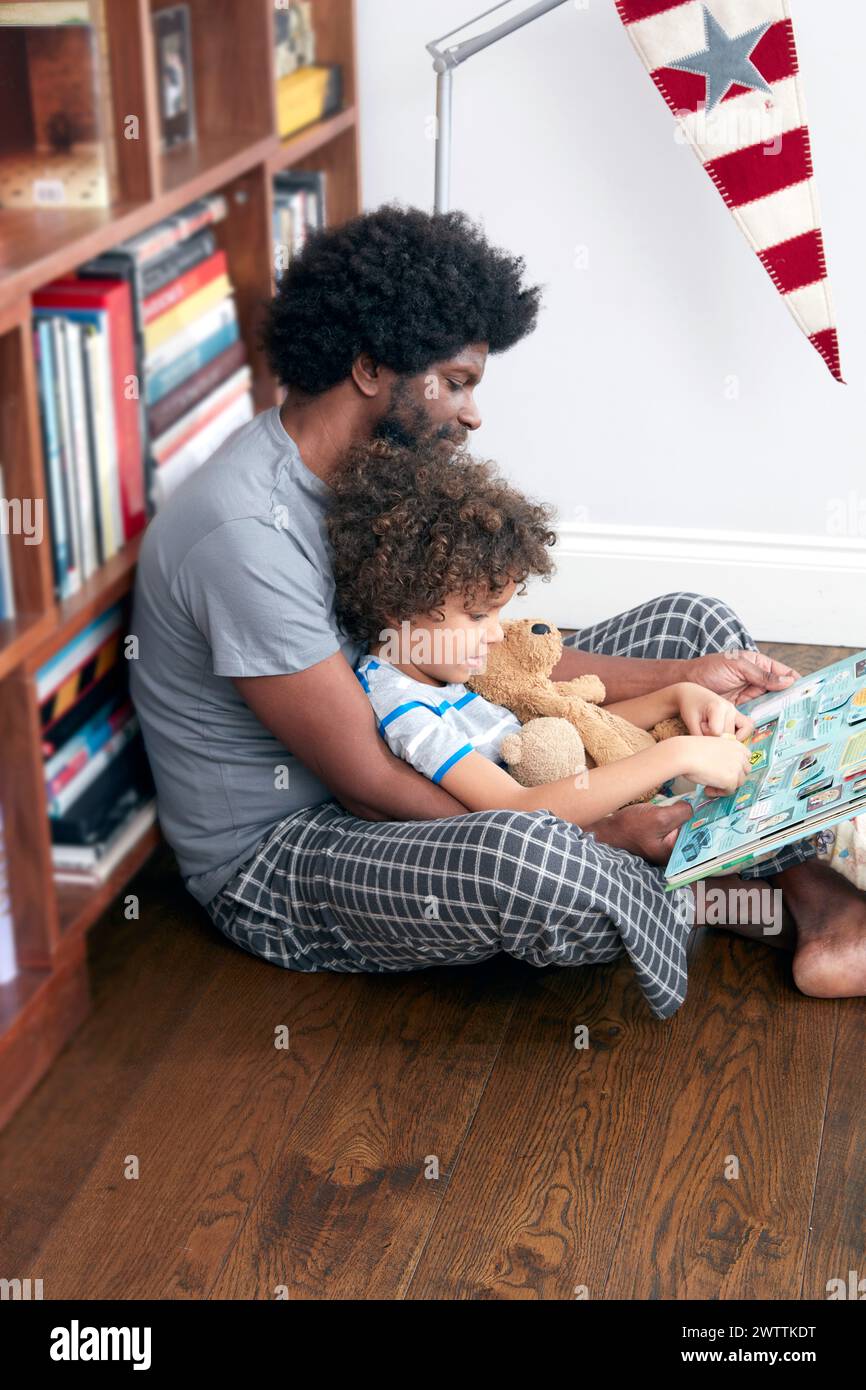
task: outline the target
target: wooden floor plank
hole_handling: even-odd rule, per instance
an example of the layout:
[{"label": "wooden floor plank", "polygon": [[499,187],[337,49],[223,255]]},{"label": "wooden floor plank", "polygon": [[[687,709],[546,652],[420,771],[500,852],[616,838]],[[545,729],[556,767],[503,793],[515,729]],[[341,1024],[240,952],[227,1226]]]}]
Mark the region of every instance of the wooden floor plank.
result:
[{"label": "wooden floor plank", "polygon": [[[827,1299],[829,1280],[843,1280],[846,1298],[866,1298],[866,1086],[862,1075],[866,1049],[866,1010],[863,999],[850,999],[836,1004],[839,1016],[812,1214],[810,1235],[801,1296],[805,1299]],[[833,1293],[839,1294],[838,1286],[833,1286]]]},{"label": "wooden floor plank", "polygon": [[801,644],[781,644],[769,642],[757,642],[761,651],[791,667],[804,677],[821,668],[835,663],[855,653],[858,648],[808,646]]},{"label": "wooden floor plank", "polygon": [[[48,1298],[205,1298],[330,1054],[339,1046],[356,999],[370,983],[363,977],[288,972],[226,944],[219,968],[188,1012],[93,1165],[78,1193],[37,1254]],[[276,1048],[276,1028],[289,1027],[289,1048]],[[125,1177],[128,1155],[138,1158],[140,1177]]]},{"label": "wooden floor plank", "polygon": [[799,1297],[838,1009],[836,1001],[809,999],[797,992],[790,980],[790,955],[712,928],[697,928],[690,960],[689,995],[665,1055],[664,1074],[654,1096],[654,1120],[641,1156],[640,1172],[632,1189],[604,1293],[607,1299],[782,1299]]},{"label": "wooden floor plank", "polygon": [[[519,1005],[408,1294],[413,1299],[574,1299],[577,1286],[584,1286],[592,1299],[600,1296],[639,1157],[644,1131],[654,1112],[653,1097],[677,1023],[654,1020],[626,962],[580,969],[550,967],[526,980]],[[588,1046],[575,1048],[576,1028],[586,1026]]]},{"label": "wooden floor plank", "polygon": [[145,1079],[159,1061],[174,1031],[218,968],[222,946],[173,871],[168,854],[163,852],[138,874],[126,891],[138,895],[143,913],[138,921],[125,919],[122,902],[115,903],[90,935],[92,1013],[0,1137],[0,1250],[15,1269],[28,1269],[37,1250],[87,1178]]},{"label": "wooden floor plank", "polygon": [[245,1299],[275,1297],[274,1290],[285,1285],[292,1299],[394,1299],[401,1298],[447,1189],[460,1151],[499,1053],[512,1014],[528,988],[531,969],[502,957],[473,967],[436,969],[403,977],[369,977],[329,1065],[323,1069],[312,1094],[217,1281],[208,1291],[212,1298]]}]

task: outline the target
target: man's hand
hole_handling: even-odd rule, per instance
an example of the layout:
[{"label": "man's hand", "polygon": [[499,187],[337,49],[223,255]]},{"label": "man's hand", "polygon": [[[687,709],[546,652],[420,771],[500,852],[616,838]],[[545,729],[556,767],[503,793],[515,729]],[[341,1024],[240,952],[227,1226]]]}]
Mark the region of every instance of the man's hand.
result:
[{"label": "man's hand", "polygon": [[801,676],[798,672],[762,653],[739,649],[732,652],[713,653],[688,661],[686,679],[703,686],[733,703],[738,704],[766,693],[785,690]]},{"label": "man's hand", "polygon": [[692,815],[692,806],[685,800],[666,805],[644,803],[624,808],[585,828],[601,843],[627,850],[652,863],[663,865],[668,861],[681,826]]}]

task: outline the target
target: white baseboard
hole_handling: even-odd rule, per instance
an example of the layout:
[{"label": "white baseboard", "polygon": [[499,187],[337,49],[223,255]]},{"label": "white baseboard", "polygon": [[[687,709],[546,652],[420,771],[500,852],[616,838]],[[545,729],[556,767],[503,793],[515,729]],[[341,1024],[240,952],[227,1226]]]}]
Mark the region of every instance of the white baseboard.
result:
[{"label": "white baseboard", "polygon": [[507,617],[544,616],[561,627],[576,628],[607,618],[658,595],[673,591],[690,591],[720,597],[733,607],[756,640],[866,648],[866,538],[787,535],[579,523],[560,526],[558,543],[552,553],[558,572],[546,583],[536,579],[527,580],[527,597],[510,602]]}]

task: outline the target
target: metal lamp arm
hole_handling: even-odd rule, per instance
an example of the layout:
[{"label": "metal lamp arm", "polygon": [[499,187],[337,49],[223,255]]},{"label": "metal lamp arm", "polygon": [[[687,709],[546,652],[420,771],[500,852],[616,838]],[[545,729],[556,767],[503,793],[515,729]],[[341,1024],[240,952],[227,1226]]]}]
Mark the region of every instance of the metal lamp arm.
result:
[{"label": "metal lamp arm", "polygon": [[435,210],[442,213],[448,209],[450,197],[453,73],[458,66],[472,56],[566,2],[566,0],[539,0],[528,9],[495,26],[488,32],[444,49],[439,46],[453,34],[510,3],[510,0],[502,0],[499,4],[425,46],[433,58],[433,64],[437,77],[437,108]]}]

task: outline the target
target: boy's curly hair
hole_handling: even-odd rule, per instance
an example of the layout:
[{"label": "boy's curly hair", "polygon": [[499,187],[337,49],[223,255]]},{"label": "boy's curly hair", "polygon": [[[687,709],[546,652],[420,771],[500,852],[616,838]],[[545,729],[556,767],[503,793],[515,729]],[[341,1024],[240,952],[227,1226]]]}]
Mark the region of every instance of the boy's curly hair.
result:
[{"label": "boy's curly hair", "polygon": [[376,440],[354,446],[334,481],[326,522],[333,561],[336,615],[346,635],[359,642],[374,642],[388,625],[438,610],[446,599],[461,593],[467,602],[499,593],[512,578],[520,587],[530,574],[548,578],[555,568],[547,549],[558,539],[551,525],[556,509],[550,504],[532,502],[500,476],[492,462],[477,459],[462,449],[446,451],[440,441],[426,441],[410,448],[388,441]]},{"label": "boy's curly hair", "polygon": [[364,352],[399,375],[415,375],[474,343],[487,342],[491,354],[504,352],[534,329],[539,309],[541,286],[523,284],[524,259],[492,246],[465,212],[431,213],[394,202],[354,217],[342,225],[312,233],[301,252],[292,259],[265,314],[260,340],[271,369],[281,384],[316,396],[349,377],[355,358]]}]

